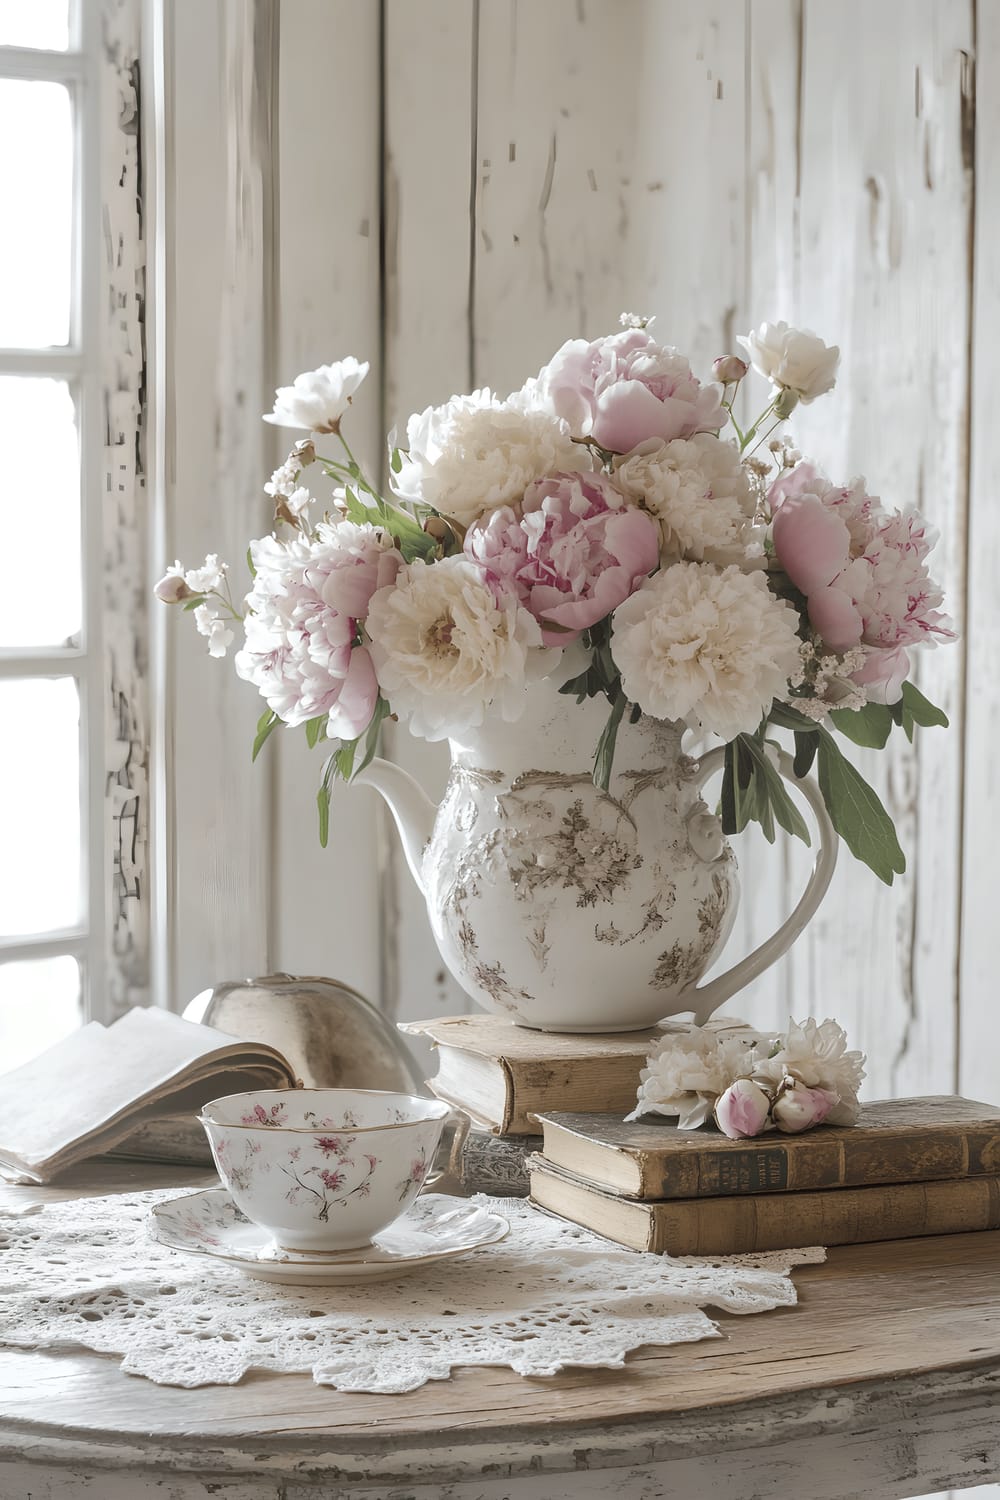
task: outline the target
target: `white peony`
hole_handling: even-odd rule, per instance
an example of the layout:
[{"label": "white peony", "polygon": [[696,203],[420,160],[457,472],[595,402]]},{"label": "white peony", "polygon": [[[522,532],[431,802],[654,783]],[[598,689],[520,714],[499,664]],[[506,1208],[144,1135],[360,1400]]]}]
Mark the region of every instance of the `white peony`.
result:
[{"label": "white peony", "polygon": [[625,460],[616,470],[616,482],[629,498],[649,512],[661,525],[661,555],[666,562],[683,557],[722,564],[740,561],[753,537],[752,521],[755,502],[748,475],[735,445],[710,433],[699,433],[688,439],[647,445]]},{"label": "white peony", "polygon": [[801,1023],[790,1021],[787,1033],[777,1040],[783,1044],[773,1057],[763,1059],[753,1067],[753,1078],[775,1090],[788,1076],[809,1088],[825,1089],[836,1093],[839,1101],[826,1116],[826,1122],[835,1125],[851,1125],[859,1115],[858,1092],[865,1075],[865,1056],[859,1051],[848,1051],[846,1034],[836,1021],[828,1019],[820,1023],[810,1018]]},{"label": "white peony", "polygon": [[233,631],[219,614],[218,610],[204,604],[193,610],[197,631],[208,639],[208,651],[211,656],[217,658],[225,657],[228,647],[232,644],[234,637]]},{"label": "white peony", "polygon": [[685,1033],[667,1033],[652,1049],[640,1074],[636,1108],[625,1118],[630,1121],[652,1114],[678,1117],[678,1128],[696,1129],[711,1116],[717,1098],[739,1077],[749,1074],[752,1064],[755,1033],[749,1032],[743,1036],[727,1036],[696,1026]]},{"label": "white peony", "polygon": [[763,323],[759,329],[736,339],[747,353],[753,367],[776,387],[790,391],[806,405],[835,386],[840,355],[838,346],[828,346],[811,331],[797,329],[780,320],[776,324]]},{"label": "white peony", "polygon": [[427,504],[466,527],[501,506],[517,504],[530,483],[554,472],[575,471],[594,467],[588,450],[572,441],[566,424],[550,412],[531,408],[530,402],[500,401],[485,388],[411,416],[407,425],[408,452],[402,454],[402,468],[394,480],[395,491],[405,501]]},{"label": "white peony", "polygon": [[525,683],[542,676],[559,661],[560,651],[542,649],[540,628],[535,619],[512,598],[499,603],[485,581],[484,569],[459,554],[430,565],[415,560],[394,585],[381,590],[372,597],[366,624],[378,681],[394,712],[407,722],[412,734],[434,741],[482,724],[490,707],[511,722],[523,713]]},{"label": "white peony", "polygon": [[277,388],[273,412],[264,416],[264,420],[278,426],[305,429],[315,432],[335,432],[354,395],[369,371],[369,364],[350,356],[339,361],[296,376],[292,386]]},{"label": "white peony", "polygon": [[680,561],[656,574],[614,611],[612,627],[612,655],[620,670],[627,698],[655,718],[686,722],[691,728],[714,733],[727,741],[739,733],[755,731],[775,696],[782,695],[800,663],[797,615],[790,606],[770,593],[764,572],[744,573],[735,565],[719,570],[707,564]]}]

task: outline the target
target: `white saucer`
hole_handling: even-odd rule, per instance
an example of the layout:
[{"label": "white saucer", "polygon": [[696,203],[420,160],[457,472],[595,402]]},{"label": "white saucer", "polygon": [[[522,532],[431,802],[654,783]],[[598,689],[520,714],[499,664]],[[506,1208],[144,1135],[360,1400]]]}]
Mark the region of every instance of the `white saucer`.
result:
[{"label": "white saucer", "polygon": [[150,1210],[149,1229],[154,1239],[174,1249],[224,1260],[253,1278],[290,1284],[321,1285],[391,1277],[438,1260],[461,1255],[503,1239],[510,1232],[507,1220],[475,1203],[438,1194],[420,1195],[403,1216],[377,1235],[370,1246],[328,1254],[291,1252],[279,1248],[265,1230],[246,1219],[223,1188],[214,1188],[173,1199]]}]

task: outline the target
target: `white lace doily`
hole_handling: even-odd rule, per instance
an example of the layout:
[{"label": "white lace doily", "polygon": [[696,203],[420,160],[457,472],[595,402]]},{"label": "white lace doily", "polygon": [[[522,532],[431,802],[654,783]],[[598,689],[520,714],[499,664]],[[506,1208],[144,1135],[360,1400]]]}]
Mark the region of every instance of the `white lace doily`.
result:
[{"label": "white lace doily", "polygon": [[250,1369],[311,1373],[318,1383],[360,1392],[402,1392],[448,1376],[455,1366],[500,1365],[529,1376],[550,1376],[569,1366],[620,1367],[631,1350],[719,1336],[717,1325],[701,1310],[704,1305],[746,1315],[797,1302],[790,1267],[823,1260],[824,1250],[810,1249],[708,1260],[636,1254],[532,1208],[522,1200],[481,1200],[511,1221],[508,1239],[459,1259],[415,1269],[396,1281],[322,1288],[279,1286],[247,1279],[228,1266],[173,1251],[151,1240],[145,1223],[150,1207],[177,1193],[160,1191],[47,1204],[42,1212],[16,1216],[0,1210],[0,1347],[47,1348],[75,1346],[122,1357],[121,1368],[159,1383],[189,1387],[237,1382]]}]

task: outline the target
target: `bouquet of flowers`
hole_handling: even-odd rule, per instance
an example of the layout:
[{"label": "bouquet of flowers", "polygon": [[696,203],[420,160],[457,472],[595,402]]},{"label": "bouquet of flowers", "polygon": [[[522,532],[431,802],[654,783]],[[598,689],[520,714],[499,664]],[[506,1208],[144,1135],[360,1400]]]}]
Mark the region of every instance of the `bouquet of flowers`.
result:
[{"label": "bouquet of flowers", "polygon": [[[264,420],[308,432],[263,488],[274,500],[274,531],[249,543],[251,587],[241,608],[232,597],[229,567],[213,555],[195,570],[176,562],[156,587],[158,598],[191,610],[212,656],[225,656],[237,620],[245,635],[234,666],[268,704],[257,728],[254,756],[277,725],[304,726],[310,745],[328,744],[318,797],[321,839],[326,842],[331,781],[349,780],[374,756],[380,723],[389,715],[433,741],[481,724],[488,713],[513,721],[523,709],[526,684],[548,676],[564,694],[607,699],[608,721],[594,752],[594,781],[607,790],[618,728],[625,714],[674,720],[726,742],[720,813],[728,834],[756,820],[772,842],[776,823],[809,842],[807,828],[775,768],[772,735],[777,728],[794,734],[796,774],[803,777],[814,763],[833,824],[853,852],[888,883],[906,866],[891,821],[873,790],[841,752],[838,737],[881,748],[894,728],[948,723],[909,680],[911,648],[952,637],[926,562],[934,538],[916,511],[889,511],[860,479],[834,484],[777,432],[795,408],[833,389],[839,353],[811,333],[769,323],[739,341],[748,359],[730,354],[715,360],[712,383],[700,383],[683,354],[654,340],[648,319],[623,315],[621,331],[591,341],[571,338],[523,388],[502,399],[483,388],[410,417],[404,444],[389,438],[389,495],[383,494],[356,459],[341,425],[369,367],[351,357],[297,377]],[[738,397],[751,366],[771,383],[762,414],[740,427]]]},{"label": "bouquet of flowers", "polygon": [[676,1117],[679,1129],[696,1129],[712,1117],[720,1130],[732,1139],[753,1137],[775,1129],[785,1133],[800,1133],[818,1124],[853,1125],[859,1117],[858,1091],[865,1076],[863,1053],[847,1049],[845,1032],[834,1020],[790,1022],[786,1033],[769,1038],[739,1026],[726,1031],[694,1027],[682,1033],[664,1035],[649,1055],[640,1076],[637,1106],[626,1120],[636,1120],[648,1115]]}]

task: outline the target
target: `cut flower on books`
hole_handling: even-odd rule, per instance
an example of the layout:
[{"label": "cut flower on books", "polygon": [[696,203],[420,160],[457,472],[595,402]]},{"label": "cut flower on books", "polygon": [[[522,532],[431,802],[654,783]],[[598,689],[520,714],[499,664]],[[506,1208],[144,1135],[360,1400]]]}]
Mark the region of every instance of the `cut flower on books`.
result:
[{"label": "cut flower on books", "polygon": [[788,1031],[774,1038],[694,1027],[681,1034],[667,1034],[652,1049],[640,1074],[637,1107],[625,1118],[631,1122],[649,1115],[676,1117],[680,1129],[695,1129],[711,1119],[731,1139],[754,1137],[772,1129],[795,1134],[820,1124],[851,1125],[859,1119],[858,1091],[865,1076],[863,1053],[848,1050],[845,1031],[832,1019],[818,1023],[811,1018],[799,1023],[790,1020]]},{"label": "cut flower on books", "polygon": [[[197,569],[175,562],[155,588],[160,600],[191,612],[212,656],[223,657],[242,628],[235,668],[266,700],[252,749],[255,757],[276,726],[303,727],[311,747],[327,746],[318,795],[321,842],[327,843],[331,784],[356,777],[375,755],[380,724],[391,716],[428,741],[454,737],[494,716],[513,722],[524,712],[527,685],[545,677],[577,700],[606,699],[607,723],[592,751],[594,781],[607,792],[620,722],[645,715],[719,737],[725,747],[720,816],[726,834],[757,821],[771,842],[777,825],[809,842],[808,830],[773,763],[776,731],[793,735],[798,778],[817,763],[820,790],[834,827],[854,854],[888,884],[906,865],[891,819],[879,799],[840,749],[841,738],[881,749],[893,730],[948,723],[910,681],[913,649],[953,637],[927,562],[934,537],[917,512],[887,509],[862,478],[834,482],[776,433],[797,406],[823,397],[835,384],[840,351],[807,331],[767,322],[739,341],[750,362],[730,352],[715,360],[710,381],[701,382],[683,353],[654,339],[650,319],[623,314],[621,329],[593,340],[570,338],[538,373],[504,398],[482,388],[410,416],[404,443],[390,437],[390,499],[366,473],[342,430],[369,368],[352,356],[303,374],[278,391],[269,423],[306,432],[263,488],[274,504],[273,532],[249,542],[250,592],[234,596],[229,566],[213,554]],[[771,384],[760,415],[741,426],[737,400],[751,367]],[[757,1097],[743,1088],[743,1109]]]}]

